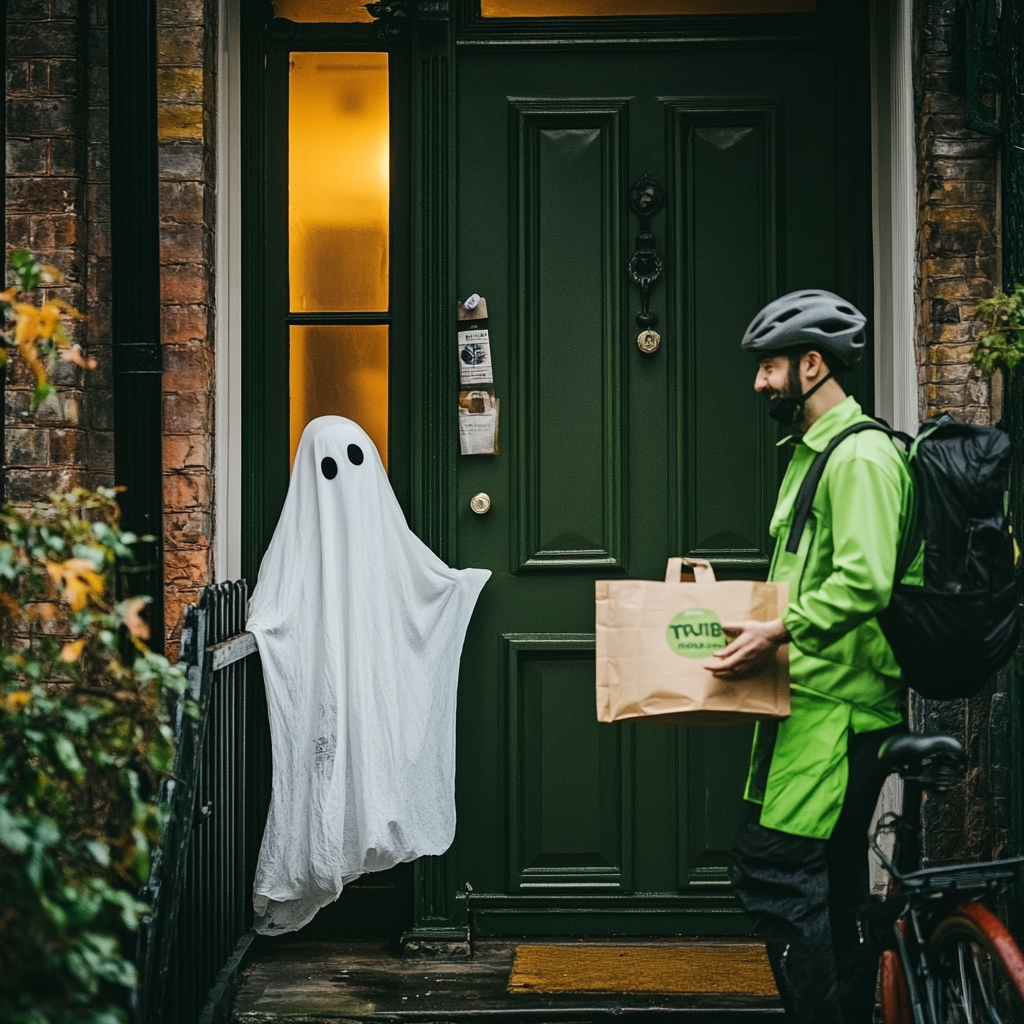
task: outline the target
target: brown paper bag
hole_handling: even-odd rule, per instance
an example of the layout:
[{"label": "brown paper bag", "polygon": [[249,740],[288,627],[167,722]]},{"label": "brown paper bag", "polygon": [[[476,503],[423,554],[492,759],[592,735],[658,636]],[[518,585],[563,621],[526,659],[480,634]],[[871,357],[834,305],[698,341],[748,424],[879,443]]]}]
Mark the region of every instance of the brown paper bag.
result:
[{"label": "brown paper bag", "polygon": [[[779,646],[774,660],[756,673],[737,679],[719,679],[703,667],[709,656],[729,643],[720,623],[752,619],[768,621],[779,617],[788,600],[788,584],[750,581],[716,581],[711,564],[704,560],[673,558],[668,561],[665,583],[640,580],[596,581],[596,688],[598,721],[611,722],[634,718],[679,724],[728,725],[752,719],[784,718],[790,714],[788,645]],[[694,582],[680,582],[684,570]]]}]

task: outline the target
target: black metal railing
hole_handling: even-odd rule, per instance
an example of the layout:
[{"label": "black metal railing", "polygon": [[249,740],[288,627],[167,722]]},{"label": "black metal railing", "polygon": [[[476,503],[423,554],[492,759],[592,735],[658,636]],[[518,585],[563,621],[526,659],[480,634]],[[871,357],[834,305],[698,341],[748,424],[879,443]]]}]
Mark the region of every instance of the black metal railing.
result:
[{"label": "black metal railing", "polygon": [[254,637],[244,631],[248,593],[245,581],[208,586],[186,611],[180,666],[187,671],[190,695],[199,712],[196,717],[178,713],[174,777],[161,787],[170,815],[162,849],[158,852],[144,899],[153,908],[138,937],[140,984],[134,1012],[135,1024],[196,1024],[201,1018],[213,1021],[215,1005],[252,936],[252,882],[269,799],[269,735],[263,682]]}]

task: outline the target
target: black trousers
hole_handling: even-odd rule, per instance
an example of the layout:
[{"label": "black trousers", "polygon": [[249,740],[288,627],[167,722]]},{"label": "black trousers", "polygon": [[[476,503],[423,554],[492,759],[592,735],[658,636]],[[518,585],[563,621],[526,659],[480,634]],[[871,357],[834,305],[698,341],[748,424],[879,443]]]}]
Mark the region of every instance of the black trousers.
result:
[{"label": "black trousers", "polygon": [[858,945],[855,913],[869,898],[868,830],[885,775],[876,755],[884,739],[905,729],[900,726],[848,737],[849,779],[841,815],[829,840],[809,839],[764,827],[759,823],[760,805],[745,801],[729,871],[736,894],[758,931],[765,936],[768,958],[789,1020],[799,1024],[870,1024],[873,1012],[878,958],[865,955]]}]

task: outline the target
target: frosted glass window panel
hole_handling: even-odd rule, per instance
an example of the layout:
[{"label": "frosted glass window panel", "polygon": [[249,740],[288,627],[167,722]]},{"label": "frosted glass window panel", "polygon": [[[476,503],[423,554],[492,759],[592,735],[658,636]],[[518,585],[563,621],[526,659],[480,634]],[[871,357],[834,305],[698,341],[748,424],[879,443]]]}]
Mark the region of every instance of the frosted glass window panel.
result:
[{"label": "frosted glass window panel", "polygon": [[386,311],[388,307],[390,145],[387,53],[292,53],[289,81],[289,251],[290,305],[292,312],[354,311]]},{"label": "frosted glass window panel", "polygon": [[289,379],[290,407],[290,465],[294,458],[303,429],[314,418],[325,415],[345,416],[359,424],[374,442],[386,469],[388,462],[388,353],[389,329],[385,326],[348,325],[315,326],[290,326]]},{"label": "frosted glass window panel", "polygon": [[273,7],[275,17],[288,19],[295,22],[310,23],[370,23],[374,20],[360,0],[274,0]]},{"label": "frosted glass window panel", "polygon": [[752,14],[810,12],[815,11],[815,0],[572,0],[556,3],[546,0],[481,0],[481,14],[486,18],[589,17],[677,15]]}]

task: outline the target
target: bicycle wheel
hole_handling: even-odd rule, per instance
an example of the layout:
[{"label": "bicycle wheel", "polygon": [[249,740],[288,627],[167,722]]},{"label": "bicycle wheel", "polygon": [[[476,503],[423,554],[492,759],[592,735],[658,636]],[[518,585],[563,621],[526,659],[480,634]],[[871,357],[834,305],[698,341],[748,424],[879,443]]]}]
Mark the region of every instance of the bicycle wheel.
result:
[{"label": "bicycle wheel", "polygon": [[936,994],[939,1024],[1024,1024],[1024,957],[1000,920],[978,903],[961,903],[950,916],[939,921],[929,937],[927,951],[929,966],[936,980]]}]

